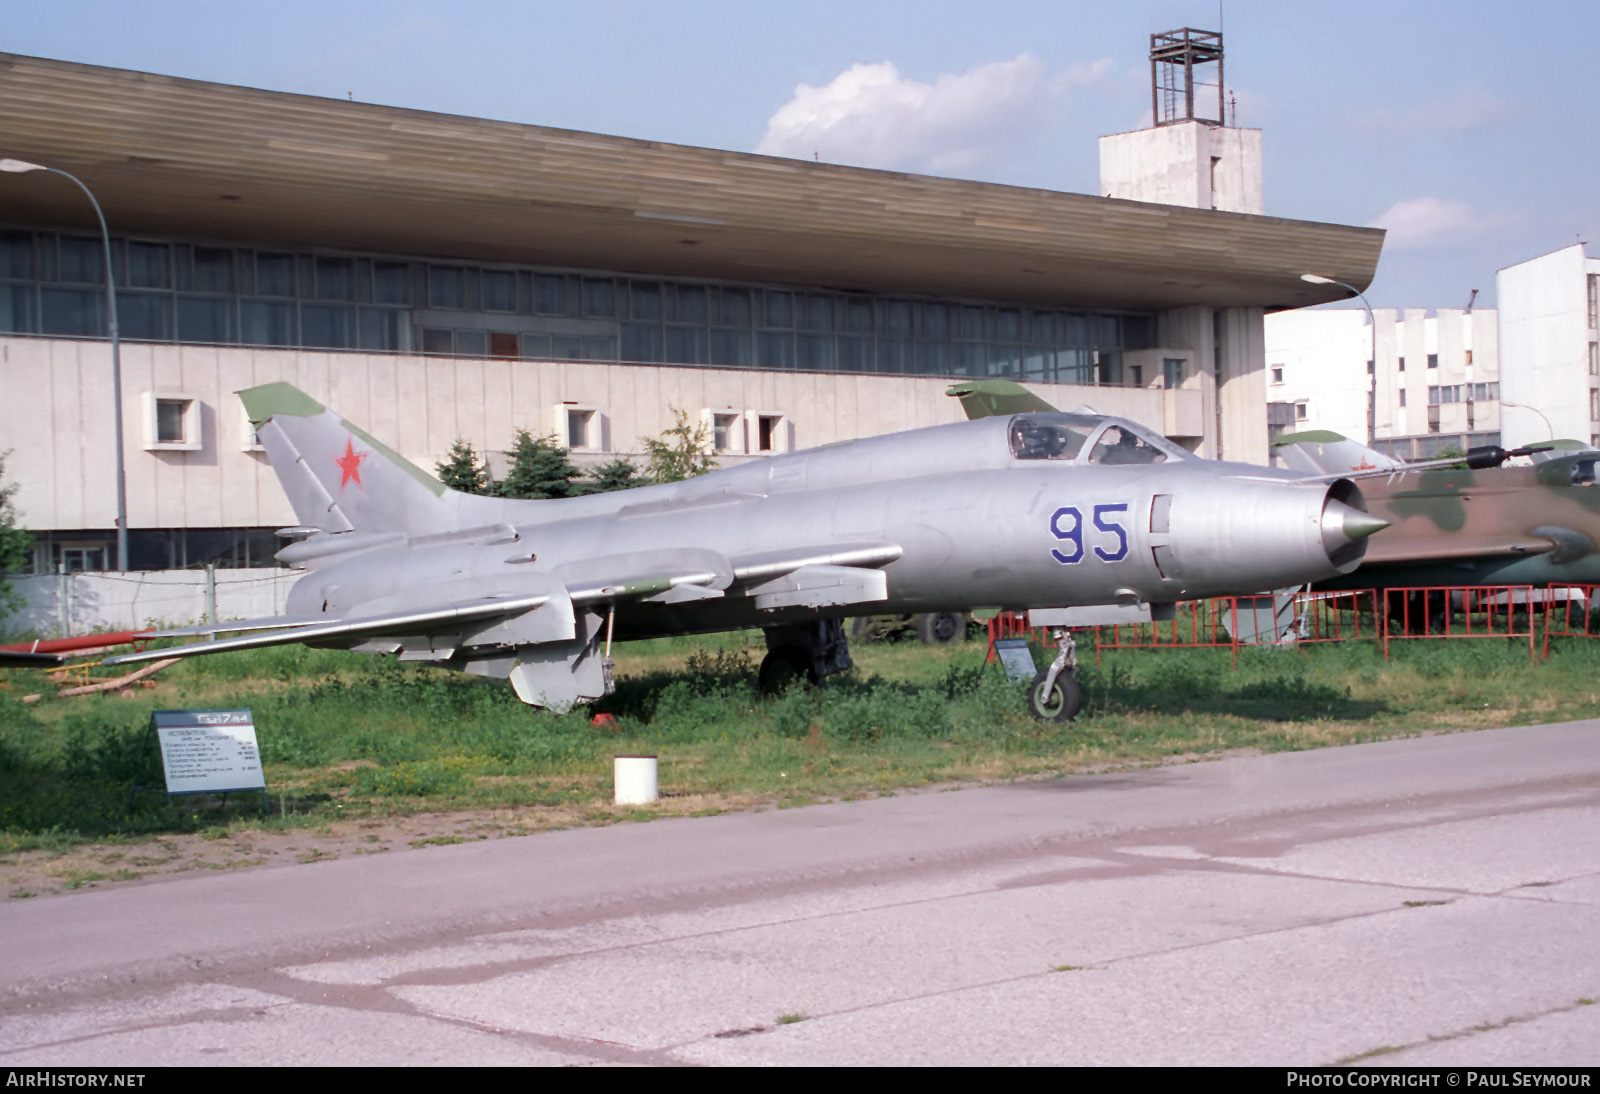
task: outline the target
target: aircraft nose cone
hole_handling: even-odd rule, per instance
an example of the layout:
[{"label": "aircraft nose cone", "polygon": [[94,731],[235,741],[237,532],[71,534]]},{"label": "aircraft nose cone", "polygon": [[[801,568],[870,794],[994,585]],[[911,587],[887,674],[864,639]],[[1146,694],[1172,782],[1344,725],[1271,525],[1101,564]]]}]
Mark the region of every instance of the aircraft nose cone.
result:
[{"label": "aircraft nose cone", "polygon": [[1361,540],[1389,526],[1389,522],[1337,500],[1330,500],[1325,506],[1322,519],[1322,536],[1324,544],[1330,554],[1338,550],[1348,542]]}]

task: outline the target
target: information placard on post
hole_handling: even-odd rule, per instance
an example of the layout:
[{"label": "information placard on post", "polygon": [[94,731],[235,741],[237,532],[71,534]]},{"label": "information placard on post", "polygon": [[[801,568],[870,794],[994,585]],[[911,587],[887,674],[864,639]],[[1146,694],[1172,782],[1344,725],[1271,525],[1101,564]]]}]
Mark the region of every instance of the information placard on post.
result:
[{"label": "information placard on post", "polygon": [[1037,672],[1027,638],[1001,638],[993,641],[993,647],[1003,666],[1009,681],[1031,681]]},{"label": "information placard on post", "polygon": [[168,794],[226,793],[236,791],[265,791],[265,780],[250,709],[231,710],[170,710],[153,712],[151,725],[158,736]]}]

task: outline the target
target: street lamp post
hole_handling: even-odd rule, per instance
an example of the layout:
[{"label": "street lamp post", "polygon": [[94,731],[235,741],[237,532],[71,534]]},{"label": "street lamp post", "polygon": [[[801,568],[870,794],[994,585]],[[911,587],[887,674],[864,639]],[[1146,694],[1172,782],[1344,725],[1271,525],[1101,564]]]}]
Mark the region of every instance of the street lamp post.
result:
[{"label": "street lamp post", "polygon": [[1375,406],[1377,343],[1375,320],[1372,309],[1361,291],[1344,282],[1313,273],[1303,273],[1300,280],[1313,284],[1333,284],[1345,289],[1360,300],[1367,313],[1371,335],[1371,351],[1369,362],[1373,371],[1369,380],[1369,407],[1367,445],[1372,446],[1375,441]]},{"label": "street lamp post", "polygon": [[124,445],[124,416],[120,361],[120,350],[111,245],[107,224],[100,206],[90,189],[77,177],[65,171],[27,161],[5,158],[0,160],[0,172],[21,173],[44,171],[64,177],[78,186],[88,198],[99,221],[104,249],[108,327],[112,359],[112,383],[114,403],[114,430],[116,489],[117,568],[121,572],[128,570],[128,531]]},{"label": "street lamp post", "polygon": [[1553,427],[1547,416],[1538,408],[1528,405],[1500,400],[1501,408],[1511,408],[1527,410],[1538,415],[1543,421],[1546,426],[1549,440],[1554,440]]}]

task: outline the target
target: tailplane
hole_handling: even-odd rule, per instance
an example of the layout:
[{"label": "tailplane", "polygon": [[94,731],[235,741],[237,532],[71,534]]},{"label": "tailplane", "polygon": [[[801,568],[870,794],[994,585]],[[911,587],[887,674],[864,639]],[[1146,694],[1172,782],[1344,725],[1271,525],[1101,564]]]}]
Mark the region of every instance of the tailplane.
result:
[{"label": "tailplane", "polygon": [[247,389],[238,394],[301,525],[330,532],[400,532],[415,537],[459,527],[462,495],[288,383],[278,382]]}]

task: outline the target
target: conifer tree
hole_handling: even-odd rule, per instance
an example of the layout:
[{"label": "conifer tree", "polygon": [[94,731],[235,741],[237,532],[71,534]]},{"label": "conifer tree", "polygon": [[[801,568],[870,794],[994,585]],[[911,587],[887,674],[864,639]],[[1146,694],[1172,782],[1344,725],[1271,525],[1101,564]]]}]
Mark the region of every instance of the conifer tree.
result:
[{"label": "conifer tree", "polygon": [[457,439],[445,460],[436,465],[438,477],[447,487],[473,494],[491,494],[489,473],[486,462],[467,441]]},{"label": "conifer tree", "polygon": [[649,480],[641,474],[638,467],[626,458],[619,458],[599,468],[591,492],[595,493],[610,492],[629,489],[649,484]]},{"label": "conifer tree", "polygon": [[534,437],[525,429],[518,429],[515,443],[510,451],[511,465],[505,477],[498,485],[496,492],[502,497],[532,499],[565,498],[581,493],[572,482],[580,473],[569,459],[567,450],[556,443],[553,437]]}]

